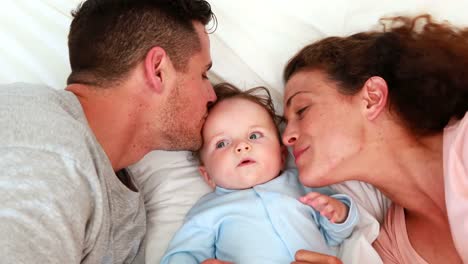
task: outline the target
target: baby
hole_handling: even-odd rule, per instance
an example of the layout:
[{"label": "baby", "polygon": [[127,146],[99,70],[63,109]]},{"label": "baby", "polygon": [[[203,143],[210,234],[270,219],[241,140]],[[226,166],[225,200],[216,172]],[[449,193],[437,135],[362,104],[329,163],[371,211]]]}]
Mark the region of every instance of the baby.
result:
[{"label": "baby", "polygon": [[[173,238],[161,263],[200,263],[209,259],[216,259],[238,263],[291,263],[297,250],[305,249],[331,255],[337,255],[337,246],[350,235],[358,220],[358,213],[356,207],[348,196],[340,194],[333,195],[329,188],[306,188],[299,182],[296,169],[284,170],[287,150],[281,143],[276,115],[270,95],[266,88],[259,87],[243,91],[229,84],[220,84],[214,88],[219,100],[212,106],[202,132],[204,142],[199,154],[200,165],[199,170],[204,179],[215,190],[200,199],[189,212],[183,225]],[[257,94],[261,91],[266,93],[264,97]]]}]

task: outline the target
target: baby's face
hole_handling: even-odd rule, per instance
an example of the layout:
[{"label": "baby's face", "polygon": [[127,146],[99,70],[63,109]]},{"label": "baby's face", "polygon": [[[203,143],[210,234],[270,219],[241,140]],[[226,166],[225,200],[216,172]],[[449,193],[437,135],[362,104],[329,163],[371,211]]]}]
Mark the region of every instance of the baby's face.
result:
[{"label": "baby's face", "polygon": [[265,109],[261,106],[249,100],[240,98],[232,98],[218,103],[210,112],[203,129],[204,144],[201,150],[201,157],[203,164],[200,170],[206,181],[212,186],[216,185],[227,189],[243,189],[264,183],[278,176],[283,166],[282,149],[274,122]]}]

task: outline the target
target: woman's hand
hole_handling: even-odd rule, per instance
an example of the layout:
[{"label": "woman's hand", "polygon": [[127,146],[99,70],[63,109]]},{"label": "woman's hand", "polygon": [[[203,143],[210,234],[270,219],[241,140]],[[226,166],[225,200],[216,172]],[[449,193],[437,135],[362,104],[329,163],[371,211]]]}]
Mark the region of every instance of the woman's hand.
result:
[{"label": "woman's hand", "polygon": [[305,250],[300,250],[296,252],[295,257],[295,261],[290,264],[343,264],[341,260],[340,260],[336,257],[318,253]]},{"label": "woman's hand", "polygon": [[232,262],[228,262],[215,259],[208,259],[204,261],[200,264],[232,264]]}]

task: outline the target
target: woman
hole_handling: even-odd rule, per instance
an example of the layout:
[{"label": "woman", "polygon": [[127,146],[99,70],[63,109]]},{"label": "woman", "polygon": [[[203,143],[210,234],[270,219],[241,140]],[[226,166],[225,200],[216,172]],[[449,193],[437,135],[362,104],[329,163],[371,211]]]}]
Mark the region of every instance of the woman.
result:
[{"label": "woman", "polygon": [[[284,99],[286,126],[283,138],[285,144],[292,147],[302,183],[309,186],[322,186],[350,180],[359,180],[372,184],[393,201],[374,246],[385,263],[468,263],[468,120],[468,29],[459,29],[433,22],[430,16],[425,15],[413,19],[401,17],[390,20],[390,27],[381,32],[369,32],[356,34],[348,37],[330,37],[307,46],[291,59],[284,71],[286,86]],[[334,263],[336,259],[310,252],[300,251],[296,256],[297,263]]]}]

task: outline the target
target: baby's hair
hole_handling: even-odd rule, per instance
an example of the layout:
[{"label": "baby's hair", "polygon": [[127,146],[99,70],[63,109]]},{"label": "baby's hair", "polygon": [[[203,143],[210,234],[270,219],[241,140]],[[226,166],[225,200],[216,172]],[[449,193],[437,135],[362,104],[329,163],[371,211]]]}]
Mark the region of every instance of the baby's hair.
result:
[{"label": "baby's hair", "polygon": [[[232,84],[228,83],[220,83],[214,86],[214,90],[218,99],[208,107],[208,113],[219,103],[228,99],[239,98],[248,100],[257,104],[264,108],[272,119],[275,124],[279,141],[281,142],[280,132],[278,127],[282,121],[282,117],[276,114],[276,113],[271,95],[269,91],[266,87],[260,86],[248,89],[249,90],[242,90]],[[192,152],[192,157],[200,163],[202,163],[200,155],[200,150]]]},{"label": "baby's hair", "polygon": [[282,120],[281,116],[277,115],[276,113],[271,95],[269,91],[266,87],[260,86],[248,89],[249,90],[242,90],[233,85],[229,83],[221,83],[214,86],[214,90],[216,94],[217,98],[216,102],[215,102],[209,106],[209,111],[216,105],[221,102],[227,99],[238,98],[246,99],[251,101],[263,107],[268,113],[275,123],[278,126]]}]

